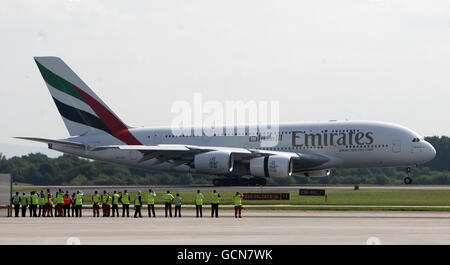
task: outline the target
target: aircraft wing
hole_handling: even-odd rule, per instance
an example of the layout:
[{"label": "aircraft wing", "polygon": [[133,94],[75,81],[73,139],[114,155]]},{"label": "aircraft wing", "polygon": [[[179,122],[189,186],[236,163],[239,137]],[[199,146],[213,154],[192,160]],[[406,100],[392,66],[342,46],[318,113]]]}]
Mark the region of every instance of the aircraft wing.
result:
[{"label": "aircraft wing", "polygon": [[141,163],[148,160],[156,158],[159,163],[170,161],[175,165],[192,163],[195,155],[202,153],[214,151],[220,151],[233,153],[235,159],[238,161],[248,162],[251,158],[276,155],[289,156],[294,160],[294,172],[317,167],[329,161],[328,157],[318,154],[312,153],[282,152],[270,150],[266,150],[226,147],[212,146],[181,145],[177,144],[143,145],[118,145],[92,146],[82,143],[65,140],[56,140],[43,138],[27,137],[14,137],[20,139],[46,143],[50,146],[54,144],[90,151],[98,151],[110,149],[114,149],[128,151],[140,151],[143,155],[139,162]]},{"label": "aircraft wing", "polygon": [[158,159],[160,163],[171,160],[176,165],[193,162],[194,156],[198,154],[213,151],[221,151],[233,153],[236,160],[243,161],[247,161],[252,158],[256,157],[277,155],[288,156],[294,159],[294,171],[299,171],[318,166],[329,161],[328,157],[322,155],[310,153],[283,152],[268,150],[264,150],[228,147],[208,146],[185,145],[169,144],[151,145],[150,146],[142,145],[118,145],[98,146],[89,150],[93,151],[97,151],[109,149],[130,150],[140,151],[144,155],[139,162],[143,162],[154,158]]},{"label": "aircraft wing", "polygon": [[252,155],[252,151],[242,148],[223,147],[203,146],[188,145],[166,144],[162,144],[158,145],[153,145],[149,146],[143,145],[118,145],[98,146],[89,150],[93,151],[97,151],[109,149],[127,150],[129,151],[134,150],[143,153],[143,156],[139,162],[143,162],[155,158],[157,158],[161,163],[170,160],[174,160],[176,164],[181,164],[193,161],[195,155],[202,153],[213,151],[221,151],[233,153],[235,156],[239,157]]}]

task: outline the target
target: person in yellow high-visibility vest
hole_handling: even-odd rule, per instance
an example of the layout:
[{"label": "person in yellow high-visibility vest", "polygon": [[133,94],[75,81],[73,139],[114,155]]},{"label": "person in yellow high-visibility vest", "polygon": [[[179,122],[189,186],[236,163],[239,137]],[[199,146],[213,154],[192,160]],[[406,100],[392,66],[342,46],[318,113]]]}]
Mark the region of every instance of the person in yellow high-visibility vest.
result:
[{"label": "person in yellow high-visibility vest", "polygon": [[75,195],[76,212],[76,217],[82,217],[82,211],[83,199],[83,195],[78,189],[76,196]]},{"label": "person in yellow high-visibility vest", "polygon": [[39,197],[38,195],[34,190],[31,195],[31,204],[33,215],[32,217],[37,217],[37,209],[39,202]]},{"label": "person in yellow high-visibility vest", "polygon": [[59,217],[63,217],[64,198],[64,194],[62,190],[60,189],[59,189],[56,195],[56,200],[57,216]]},{"label": "person in yellow high-visibility vest", "polygon": [[114,192],[112,198],[112,213],[111,217],[115,217],[115,213],[117,213],[117,217],[119,217],[119,213],[118,208],[120,195],[115,191]]},{"label": "person in yellow high-visibility vest", "polygon": [[125,212],[127,213],[127,217],[129,217],[129,212],[130,196],[127,191],[128,190],[124,190],[124,192],[121,196],[120,199],[122,203],[122,217],[125,217]]},{"label": "person in yellow high-visibility vest", "polygon": [[45,200],[44,213],[43,215],[47,217],[53,216],[53,214],[51,212],[52,208],[50,199],[51,197],[50,191],[48,188],[45,194],[44,193]]},{"label": "person in yellow high-visibility vest", "polygon": [[49,192],[45,194],[45,197],[47,198],[47,202],[46,200],[45,204],[46,209],[47,217],[53,217],[53,201],[52,194]]},{"label": "person in yellow high-visibility vest", "polygon": [[110,197],[106,190],[105,189],[101,199],[102,201],[102,205],[103,217],[108,217],[109,215],[109,211]]},{"label": "person in yellow high-visibility vest", "polygon": [[[50,203],[50,216],[53,217],[53,208],[55,208],[55,215],[56,213],[56,195],[54,196],[53,197],[50,193],[50,198],[49,196],[48,200]],[[56,215],[55,216],[56,218]]]},{"label": "person in yellow high-visibility vest", "polygon": [[153,215],[154,218],[155,216],[155,207],[154,209],[155,201],[156,193],[151,190],[153,189],[149,189],[147,196],[148,213],[148,217],[151,217],[151,212]]},{"label": "person in yellow high-visibility vest", "polygon": [[165,217],[168,217],[168,212],[170,213],[170,217],[172,217],[172,204],[174,197],[170,192],[168,189],[167,192],[164,196],[163,194],[163,198],[165,202]]},{"label": "person in yellow high-visibility vest", "polygon": [[134,200],[135,210],[134,218],[137,218],[138,213],[139,215],[139,217],[142,218],[141,210],[142,204],[142,200],[141,193],[142,192],[138,191],[137,195],[136,195]]},{"label": "person in yellow high-visibility vest", "polygon": [[21,210],[22,210],[21,214],[22,212],[22,217],[26,217],[26,211],[28,204],[28,197],[27,197],[25,192],[23,192],[23,194],[20,198]]},{"label": "person in yellow high-visibility vest", "polygon": [[243,195],[242,195],[238,192],[236,192],[236,195],[234,197],[235,213],[235,218],[237,218],[239,213],[239,218],[241,218],[242,204]]},{"label": "person in yellow high-visibility vest", "polygon": [[32,190],[28,196],[28,202],[29,216],[32,217],[33,217],[33,206],[31,202],[32,200],[32,195],[34,194],[34,190],[33,192]]},{"label": "person in yellow high-visibility vest", "polygon": [[39,206],[38,217],[43,217],[45,216],[44,211],[45,206],[46,202],[45,194],[44,194],[43,190],[41,190],[39,196]]},{"label": "person in yellow high-visibility vest", "polygon": [[211,195],[211,217],[214,217],[214,214],[217,219],[218,215],[219,202],[221,195],[215,190],[213,190],[213,193]]},{"label": "person in yellow high-visibility vest", "polygon": [[196,206],[196,215],[197,219],[199,216],[201,219],[202,215],[202,208],[204,196],[203,195],[200,191],[201,190],[197,190],[197,193],[194,197],[194,202]]},{"label": "person in yellow high-visibility vest", "polygon": [[99,195],[96,189],[94,192],[94,195],[92,196],[93,208],[93,217],[99,217],[99,210],[101,198],[100,193]]}]

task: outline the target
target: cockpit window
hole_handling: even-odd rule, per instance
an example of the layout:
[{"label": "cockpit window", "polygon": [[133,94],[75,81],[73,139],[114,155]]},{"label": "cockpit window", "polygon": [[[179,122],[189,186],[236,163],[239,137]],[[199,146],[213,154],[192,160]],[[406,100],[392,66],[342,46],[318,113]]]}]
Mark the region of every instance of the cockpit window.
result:
[{"label": "cockpit window", "polygon": [[413,138],[412,142],[420,142],[420,139],[418,138]]}]

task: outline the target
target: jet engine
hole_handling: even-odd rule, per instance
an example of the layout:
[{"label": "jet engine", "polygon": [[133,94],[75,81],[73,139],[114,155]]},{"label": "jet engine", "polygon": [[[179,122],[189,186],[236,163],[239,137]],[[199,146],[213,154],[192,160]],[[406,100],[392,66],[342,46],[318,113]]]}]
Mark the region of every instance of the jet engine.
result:
[{"label": "jet engine", "polygon": [[288,156],[272,155],[273,156],[260,157],[254,158],[250,160],[250,174],[257,177],[268,177],[283,178],[291,176],[293,169],[293,165],[292,158]]},{"label": "jet engine", "polygon": [[233,165],[234,161],[232,152],[216,151],[212,151],[205,153],[199,154],[194,157],[194,166],[196,170],[203,173],[220,174],[225,174],[230,173],[233,169]]}]

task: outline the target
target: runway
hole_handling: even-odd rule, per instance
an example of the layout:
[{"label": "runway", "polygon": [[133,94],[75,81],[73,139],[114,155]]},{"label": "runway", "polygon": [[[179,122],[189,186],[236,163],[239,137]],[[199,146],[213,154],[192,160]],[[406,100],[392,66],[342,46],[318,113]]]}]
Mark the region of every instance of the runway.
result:
[{"label": "runway", "polygon": [[305,244],[309,245],[330,244],[348,244],[365,245],[367,241],[384,244],[450,244],[450,213],[444,212],[369,212],[347,211],[343,212],[327,211],[262,211],[256,210],[244,211],[242,219],[235,219],[233,211],[221,211],[222,216],[216,219],[208,216],[209,211],[204,211],[204,218],[194,218],[194,211],[185,210],[182,218],[162,218],[163,211],[157,211],[158,218],[150,218],[146,217],[142,218],[92,218],[92,211],[84,211],[84,218],[0,218],[0,244],[54,244],[59,245],[66,244],[68,239],[75,236],[75,241],[84,244],[179,244],[183,245],[198,244],[222,244],[229,245],[242,244],[246,245],[261,244],[265,245],[290,244]]}]

